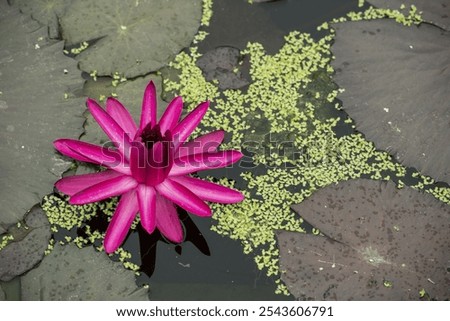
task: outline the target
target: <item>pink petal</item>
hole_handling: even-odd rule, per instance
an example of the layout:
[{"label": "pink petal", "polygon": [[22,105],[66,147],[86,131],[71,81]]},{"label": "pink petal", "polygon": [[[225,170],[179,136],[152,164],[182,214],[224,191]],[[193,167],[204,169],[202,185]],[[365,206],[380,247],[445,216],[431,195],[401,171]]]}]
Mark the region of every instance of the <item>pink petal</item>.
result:
[{"label": "pink petal", "polygon": [[175,97],[170,103],[166,109],[159,122],[160,130],[162,135],[164,136],[167,130],[172,130],[176,125],[177,124],[182,112],[183,106],[183,104],[182,97]]},{"label": "pink petal", "polygon": [[133,189],[121,196],[119,203],[110,223],[109,224],[105,236],[104,242],[105,252],[109,254],[117,250],[117,249],[123,242],[138,211],[138,205],[136,197],[136,193]]},{"label": "pink petal", "polygon": [[55,183],[56,188],[60,191],[67,195],[71,196],[89,187],[110,179],[124,175],[112,170],[107,170],[101,172],[88,174],[78,175],[71,176],[62,178]]},{"label": "pink petal", "polygon": [[130,140],[129,136],[125,132],[113,118],[102,108],[92,99],[87,99],[87,105],[90,111],[94,118],[103,130],[115,145],[118,149],[122,155],[124,155],[127,159],[129,158]]},{"label": "pink petal", "polygon": [[137,187],[138,205],[139,203],[140,220],[143,228],[150,234],[153,232],[156,226],[156,192],[153,187],[151,187],[141,184]]},{"label": "pink petal", "polygon": [[176,182],[169,179],[166,179],[165,181],[155,187],[158,192],[163,196],[188,211],[196,215],[201,216],[211,216],[211,210],[208,205],[187,188]]},{"label": "pink petal", "polygon": [[143,98],[142,106],[142,110],[140,122],[140,128],[141,132],[150,122],[152,127],[156,125],[157,117],[157,110],[156,89],[154,83],[150,81],[145,90]]},{"label": "pink petal", "polygon": [[149,164],[148,169],[146,174],[147,178],[146,182],[148,186],[149,185],[154,186],[162,182],[168,175],[171,169],[173,162],[173,147],[172,143],[168,142],[161,142],[161,141],[154,144],[152,148],[149,152],[149,158],[148,156]]},{"label": "pink petal", "polygon": [[199,105],[192,111],[175,127],[172,132],[172,136],[174,140],[175,149],[181,144],[185,142],[198,125],[204,116],[207,111],[209,106],[209,102],[207,101]]},{"label": "pink petal", "polygon": [[98,164],[98,162],[94,162],[93,160],[82,155],[74,151],[70,148],[68,147],[66,143],[69,139],[59,139],[53,142],[55,149],[59,151],[62,154],[69,157],[79,161],[88,162]]},{"label": "pink petal", "polygon": [[156,195],[156,225],[160,232],[168,239],[173,242],[177,243],[181,243],[183,239],[183,229],[180,222],[177,211],[173,203],[163,197]]},{"label": "pink petal", "polygon": [[243,194],[236,190],[217,184],[200,179],[186,176],[176,176],[169,179],[182,185],[195,194],[201,199],[207,201],[222,203],[234,203],[241,202],[244,198]]},{"label": "pink petal", "polygon": [[220,151],[213,153],[194,154],[181,157],[175,160],[170,172],[169,176],[176,176],[189,174],[198,171],[221,168],[225,167],[236,162],[243,156],[241,152],[234,150],[228,150],[226,151]]},{"label": "pink petal", "polygon": [[137,131],[137,126],[128,110],[117,100],[111,97],[107,99],[106,106],[106,110],[108,114],[112,117],[130,138],[134,137]]},{"label": "pink petal", "polygon": [[79,160],[105,166],[118,172],[128,175],[132,174],[131,173],[128,163],[124,159],[122,155],[117,151],[95,145],[81,141],[70,139],[60,139],[54,142],[55,148],[63,154]]},{"label": "pink petal", "polygon": [[140,142],[133,142],[130,153],[130,167],[132,175],[139,183],[145,182],[147,174],[147,168],[149,167],[148,160],[148,151],[146,147]]},{"label": "pink petal", "polygon": [[70,198],[69,201],[70,204],[78,205],[100,201],[108,198],[124,194],[137,186],[136,180],[129,176],[121,176],[114,178],[110,179],[91,186],[77,193]]},{"label": "pink petal", "polygon": [[198,137],[192,140],[181,145],[177,151],[175,158],[177,158],[188,155],[203,153],[207,152],[211,153],[216,151],[218,147],[223,141],[225,134],[224,130],[217,130],[204,135]]}]

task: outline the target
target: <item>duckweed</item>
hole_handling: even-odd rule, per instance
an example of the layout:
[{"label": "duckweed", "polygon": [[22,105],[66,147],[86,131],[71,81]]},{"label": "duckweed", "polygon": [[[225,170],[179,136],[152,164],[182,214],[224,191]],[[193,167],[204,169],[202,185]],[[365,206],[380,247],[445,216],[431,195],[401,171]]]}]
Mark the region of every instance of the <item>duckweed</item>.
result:
[{"label": "duckweed", "polygon": [[0,240],[0,251],[7,246],[10,242],[14,240],[14,236],[10,234],[3,234]]},{"label": "duckweed", "polygon": [[74,227],[80,227],[87,220],[95,216],[97,211],[97,204],[75,205],[69,205],[67,196],[48,195],[43,198],[42,204],[42,208],[46,213],[50,223],[53,232],[57,232],[61,228],[68,230],[72,229]]}]

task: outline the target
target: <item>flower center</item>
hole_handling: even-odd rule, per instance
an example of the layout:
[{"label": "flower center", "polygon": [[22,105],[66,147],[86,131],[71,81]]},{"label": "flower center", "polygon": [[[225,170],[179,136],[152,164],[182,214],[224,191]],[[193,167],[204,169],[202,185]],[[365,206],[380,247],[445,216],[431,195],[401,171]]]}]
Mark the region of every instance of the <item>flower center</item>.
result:
[{"label": "flower center", "polygon": [[142,131],[140,135],[141,140],[144,144],[148,151],[148,155],[146,161],[147,172],[145,181],[147,185],[154,186],[164,181],[172,168],[174,155],[173,145],[171,132],[167,130],[164,134],[161,134],[161,130],[159,124],[152,127],[150,123]]},{"label": "flower center", "polygon": [[156,142],[163,141],[167,141],[166,137],[163,137],[161,133],[159,125],[155,125],[154,127],[151,127],[151,124],[148,124],[144,129],[141,134],[141,138],[147,149],[151,150],[153,146]]}]

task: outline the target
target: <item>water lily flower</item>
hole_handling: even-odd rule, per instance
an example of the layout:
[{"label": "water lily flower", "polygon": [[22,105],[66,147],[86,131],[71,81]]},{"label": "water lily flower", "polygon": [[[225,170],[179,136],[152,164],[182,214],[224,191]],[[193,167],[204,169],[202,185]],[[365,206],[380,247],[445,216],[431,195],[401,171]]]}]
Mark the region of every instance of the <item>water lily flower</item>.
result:
[{"label": "water lily flower", "polygon": [[121,197],[105,235],[104,246],[106,253],[112,253],[122,244],[134,219],[138,212],[143,228],[151,234],[156,228],[170,241],[178,243],[184,239],[184,233],[177,212],[175,204],[196,215],[206,217],[211,215],[211,209],[205,201],[224,203],[234,203],[242,201],[243,196],[240,192],[221,185],[189,176],[193,172],[225,167],[238,161],[243,155],[237,150],[217,150],[224,138],[224,131],[218,130],[187,141],[204,116],[209,106],[209,102],[201,103],[183,119],[179,121],[183,106],[182,97],[175,97],[157,122],[156,88],[151,81],[145,89],[142,105],[142,112],[139,126],[135,123],[128,110],[116,99],[108,98],[105,111],[95,100],[87,99],[87,106],[94,118],[113,143],[114,147],[99,146],[71,139],[59,139],[54,142],[55,148],[62,154],[77,160],[97,164],[107,168],[97,173],[65,177],[56,182],[57,189],[70,196],[69,203],[74,204],[83,204],[100,201],[115,196]]}]

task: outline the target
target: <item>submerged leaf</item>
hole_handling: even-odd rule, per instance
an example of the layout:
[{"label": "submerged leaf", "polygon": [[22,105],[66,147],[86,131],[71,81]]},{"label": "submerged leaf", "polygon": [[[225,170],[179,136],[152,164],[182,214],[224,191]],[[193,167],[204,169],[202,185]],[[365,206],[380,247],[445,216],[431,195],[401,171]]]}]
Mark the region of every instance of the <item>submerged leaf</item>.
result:
[{"label": "submerged leaf", "polygon": [[417,8],[417,10],[422,12],[422,16],[425,21],[432,23],[440,27],[450,31],[450,0],[368,0],[368,2],[378,7],[382,8],[399,9],[403,5],[408,6],[415,5]]},{"label": "submerged leaf", "polygon": [[62,34],[68,45],[74,45],[87,41],[95,41],[95,43],[77,56],[82,70],[90,73],[95,69],[99,75],[112,75],[116,72],[129,78],[145,74],[159,69],[169,61],[183,48],[190,44],[199,26],[202,13],[202,0],[174,0],[170,1],[148,0],[142,0],[133,2],[118,0],[97,1],[87,0],[75,0],[61,18]]},{"label": "submerged leaf", "polygon": [[82,120],[83,99],[74,98],[73,92],[81,87],[83,82],[75,60],[63,55],[63,42],[53,42],[48,40],[47,29],[8,5],[5,0],[0,0],[0,9],[0,79],[0,165],[1,173],[0,196],[0,233],[4,232],[8,226],[22,219],[23,215],[47,193],[51,192],[54,181],[67,169],[70,163],[55,152],[51,142],[59,136],[76,137],[82,132]]},{"label": "submerged leaf", "polygon": [[448,271],[450,264],[450,206],[436,200],[431,195],[418,192],[408,187],[398,190],[392,182],[381,182],[362,179],[343,182],[319,190],[303,202],[293,207],[305,220],[322,232],[325,236],[285,232],[281,232],[278,236],[281,260],[282,279],[296,298],[319,300],[327,299],[340,300],[416,300],[420,298],[419,290],[424,289],[431,298],[441,300],[450,298],[450,275]]},{"label": "submerged leaf", "polygon": [[335,82],[346,91],[338,97],[343,100],[343,107],[356,122],[357,128],[380,149],[390,150],[404,165],[417,168],[422,173],[450,183],[450,149],[448,145],[450,138],[450,103],[448,87],[450,80],[450,38],[448,34],[433,26],[423,24],[419,27],[406,27],[389,20],[370,21],[335,24],[336,36],[332,50],[337,59],[332,63],[336,71]]},{"label": "submerged leaf", "polygon": [[57,245],[54,249],[42,262],[37,268],[31,271],[22,278],[22,300],[122,300],[148,300],[148,290],[136,286],[134,272],[123,268],[122,263],[112,261],[102,252],[96,252],[92,247],[88,247],[80,249],[74,245],[61,246]]},{"label": "submerged leaf", "polygon": [[249,84],[248,79],[243,78],[239,67],[240,53],[239,49],[231,47],[219,47],[207,52],[198,59],[197,64],[202,71],[207,81],[217,80],[219,89],[237,89],[245,86]]}]

